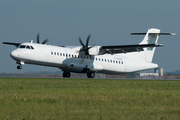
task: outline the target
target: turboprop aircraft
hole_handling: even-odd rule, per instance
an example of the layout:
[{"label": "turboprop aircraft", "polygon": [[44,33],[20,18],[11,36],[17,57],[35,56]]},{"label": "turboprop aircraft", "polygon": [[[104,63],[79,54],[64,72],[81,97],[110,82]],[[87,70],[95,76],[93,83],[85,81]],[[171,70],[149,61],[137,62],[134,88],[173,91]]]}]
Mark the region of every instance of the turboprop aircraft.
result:
[{"label": "turboprop aircraft", "polygon": [[60,68],[63,72],[63,77],[71,77],[71,72],[78,73],[87,73],[87,78],[94,78],[96,73],[113,74],[117,74],[117,75],[125,73],[129,73],[143,70],[150,69],[158,67],[158,65],[152,62],[153,57],[156,47],[164,46],[162,44],[158,44],[157,42],[160,35],[176,35],[173,33],[160,33],[160,29],[151,28],[145,33],[130,33],[133,35],[145,35],[144,39],[139,44],[135,45],[120,45],[100,46],[96,45],[90,46],[89,45],[90,34],[87,38],[86,44],[83,43],[79,36],[79,41],[82,46],[58,46],[48,45],[44,44],[48,41],[48,39],[44,40],[40,45],[39,38],[39,33],[37,36],[37,43],[33,43],[33,40],[30,42],[21,43],[3,42],[3,44],[14,45],[18,47],[9,54],[16,62],[18,64],[17,69],[22,69],[22,65],[26,64],[30,64],[46,66]]}]

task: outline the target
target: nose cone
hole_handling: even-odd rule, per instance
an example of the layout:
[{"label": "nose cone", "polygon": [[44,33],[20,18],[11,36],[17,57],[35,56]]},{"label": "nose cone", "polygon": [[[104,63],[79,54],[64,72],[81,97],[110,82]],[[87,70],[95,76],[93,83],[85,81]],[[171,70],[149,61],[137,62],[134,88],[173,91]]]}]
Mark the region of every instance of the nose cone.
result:
[{"label": "nose cone", "polygon": [[13,50],[10,54],[11,57],[16,60],[18,59],[18,54],[16,50]]}]

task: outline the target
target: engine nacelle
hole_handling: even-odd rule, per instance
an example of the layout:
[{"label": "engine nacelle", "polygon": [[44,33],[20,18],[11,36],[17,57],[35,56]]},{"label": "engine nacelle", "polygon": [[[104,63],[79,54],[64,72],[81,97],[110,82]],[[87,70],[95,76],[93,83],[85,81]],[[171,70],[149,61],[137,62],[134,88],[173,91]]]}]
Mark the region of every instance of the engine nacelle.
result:
[{"label": "engine nacelle", "polygon": [[94,46],[88,50],[90,56],[91,55],[98,55],[99,54],[100,46]]}]

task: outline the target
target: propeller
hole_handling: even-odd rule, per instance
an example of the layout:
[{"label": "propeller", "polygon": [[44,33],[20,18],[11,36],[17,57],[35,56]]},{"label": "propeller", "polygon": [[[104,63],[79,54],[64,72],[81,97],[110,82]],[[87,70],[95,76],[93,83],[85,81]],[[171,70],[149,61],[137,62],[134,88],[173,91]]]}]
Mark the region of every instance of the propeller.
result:
[{"label": "propeller", "polygon": [[86,44],[85,46],[81,39],[79,36],[79,41],[82,46],[81,50],[79,51],[84,51],[86,55],[90,55],[89,54],[88,50],[93,47],[95,46],[92,46],[88,47],[90,37],[92,36],[90,35],[88,35],[86,43]]},{"label": "propeller", "polygon": [[[40,34],[38,32],[37,37],[37,43],[40,44],[39,38]],[[50,40],[46,39],[41,43],[44,44]]]}]

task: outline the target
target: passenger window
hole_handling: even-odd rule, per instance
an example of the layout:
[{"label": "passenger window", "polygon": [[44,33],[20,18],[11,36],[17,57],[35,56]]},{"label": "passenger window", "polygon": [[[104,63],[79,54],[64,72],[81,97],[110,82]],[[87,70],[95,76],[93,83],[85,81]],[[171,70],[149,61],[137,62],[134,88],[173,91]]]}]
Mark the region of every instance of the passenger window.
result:
[{"label": "passenger window", "polygon": [[123,60],[121,63],[123,64]]},{"label": "passenger window", "polygon": [[115,62],[118,63],[118,61]]},{"label": "passenger window", "polygon": [[97,62],[97,57],[96,60]]},{"label": "passenger window", "polygon": [[62,53],[60,53],[60,56],[62,56]]},{"label": "passenger window", "polygon": [[114,63],[115,63],[114,59],[113,62]]},{"label": "passenger window", "polygon": [[112,60],[109,61],[112,63]]},{"label": "passenger window", "polygon": [[56,52],[54,52],[54,55],[56,55]]},{"label": "passenger window", "polygon": [[106,63],[106,58],[105,61]]},{"label": "passenger window", "polygon": [[103,59],[102,60],[103,62]]},{"label": "passenger window", "polygon": [[73,55],[72,56],[73,58]]},{"label": "passenger window", "polygon": [[70,57],[71,57],[70,53],[69,56]]},{"label": "passenger window", "polygon": [[59,53],[57,52],[58,57],[59,55]]},{"label": "passenger window", "polygon": [[53,55],[53,52],[51,52],[51,55]]},{"label": "passenger window", "polygon": [[121,63],[119,60],[119,65]]},{"label": "passenger window", "polygon": [[100,62],[100,57],[99,60]]}]

